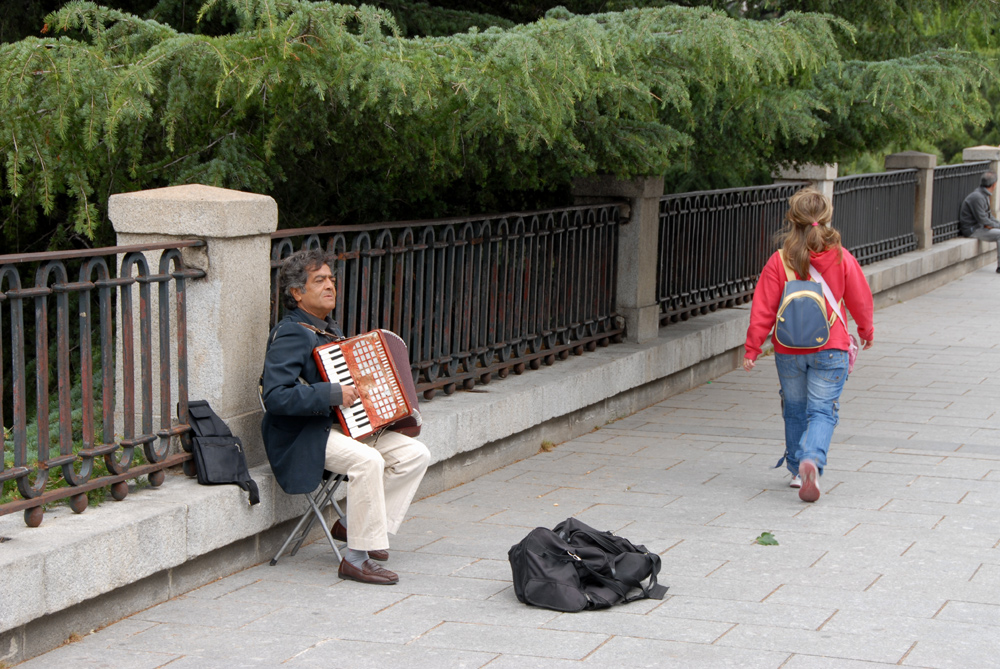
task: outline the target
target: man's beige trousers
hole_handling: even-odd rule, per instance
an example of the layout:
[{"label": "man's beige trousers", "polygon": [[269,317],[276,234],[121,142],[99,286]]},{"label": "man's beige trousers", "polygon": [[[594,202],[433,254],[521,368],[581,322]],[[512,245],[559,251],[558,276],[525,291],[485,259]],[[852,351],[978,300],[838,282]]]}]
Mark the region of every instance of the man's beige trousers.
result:
[{"label": "man's beige trousers", "polygon": [[384,550],[389,548],[388,535],[397,532],[428,465],[430,457],[429,451],[423,443],[401,434],[387,430],[376,439],[372,436],[360,442],[344,435],[336,424],[330,431],[326,447],[325,468],[331,472],[348,474],[348,488],[347,521],[348,547],[357,550]]}]

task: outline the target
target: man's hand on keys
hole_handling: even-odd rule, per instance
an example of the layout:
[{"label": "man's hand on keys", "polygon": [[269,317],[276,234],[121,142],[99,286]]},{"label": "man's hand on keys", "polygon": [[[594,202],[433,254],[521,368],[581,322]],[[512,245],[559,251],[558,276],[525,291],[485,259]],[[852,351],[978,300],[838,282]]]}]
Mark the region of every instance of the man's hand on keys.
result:
[{"label": "man's hand on keys", "polygon": [[341,406],[348,407],[354,404],[360,397],[360,391],[354,386],[349,386],[345,385],[341,387],[343,401]]}]

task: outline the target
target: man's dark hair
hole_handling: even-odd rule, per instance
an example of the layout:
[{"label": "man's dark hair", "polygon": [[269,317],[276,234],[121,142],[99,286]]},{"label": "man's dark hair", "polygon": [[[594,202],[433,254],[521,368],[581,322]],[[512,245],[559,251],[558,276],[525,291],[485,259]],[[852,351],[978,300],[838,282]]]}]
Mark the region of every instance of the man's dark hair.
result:
[{"label": "man's dark hair", "polygon": [[292,287],[304,292],[310,270],[315,271],[325,264],[330,265],[332,259],[326,252],[314,249],[298,251],[284,260],[279,270],[279,280],[281,288],[281,298],[286,309],[295,309],[298,305],[291,293]]},{"label": "man's dark hair", "polygon": [[997,181],[997,174],[991,171],[987,171],[982,175],[981,180],[981,186],[987,188],[992,187]]}]

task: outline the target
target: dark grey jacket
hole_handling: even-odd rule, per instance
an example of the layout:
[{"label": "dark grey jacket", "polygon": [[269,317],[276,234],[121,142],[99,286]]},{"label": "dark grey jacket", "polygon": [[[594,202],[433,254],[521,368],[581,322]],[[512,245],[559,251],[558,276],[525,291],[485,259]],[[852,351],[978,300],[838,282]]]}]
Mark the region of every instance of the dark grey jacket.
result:
[{"label": "dark grey jacket", "polygon": [[959,217],[959,231],[962,236],[967,237],[971,236],[975,230],[985,227],[993,227],[1000,228],[1000,222],[991,215],[990,208],[991,193],[986,188],[981,186],[967,196],[961,205]]}]

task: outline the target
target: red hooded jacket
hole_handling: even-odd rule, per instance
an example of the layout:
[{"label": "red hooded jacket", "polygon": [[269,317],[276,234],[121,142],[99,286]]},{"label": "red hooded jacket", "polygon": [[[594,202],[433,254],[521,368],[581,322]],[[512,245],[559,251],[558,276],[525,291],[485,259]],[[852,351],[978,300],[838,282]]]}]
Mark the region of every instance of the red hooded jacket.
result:
[{"label": "red hooded jacket", "polygon": [[[818,254],[810,253],[811,264],[820,272],[836,298],[842,299],[850,315],[856,322],[860,338],[865,341],[873,340],[873,300],[870,288],[857,260],[844,248],[842,263],[837,249],[831,249]],[[786,273],[779,253],[775,252],[764,266],[755,290],[751,309],[750,324],[747,332],[745,357],[755,361],[760,354],[762,344],[773,330],[786,279]],[[824,346],[814,349],[790,349],[773,340],[774,352],[786,354],[808,354],[827,349],[847,350],[849,346],[848,334],[839,322],[835,321],[831,327],[831,336]],[[831,307],[827,304],[828,317],[834,313]]]}]

